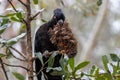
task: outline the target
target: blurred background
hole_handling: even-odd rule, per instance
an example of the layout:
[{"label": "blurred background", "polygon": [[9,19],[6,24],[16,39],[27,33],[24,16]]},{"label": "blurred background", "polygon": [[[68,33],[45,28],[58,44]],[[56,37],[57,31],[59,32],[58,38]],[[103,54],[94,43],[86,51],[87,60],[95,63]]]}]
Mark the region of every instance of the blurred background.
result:
[{"label": "blurred background", "polygon": [[[105,55],[109,55],[111,53],[120,54],[120,10],[119,12],[120,6],[120,0],[39,0],[39,4],[37,5],[31,4],[32,13],[33,15],[39,11],[44,8],[45,9],[32,23],[32,34],[33,44],[34,42],[34,36],[35,32],[38,28],[38,27],[44,23],[44,21],[48,21],[51,19],[53,12],[53,10],[57,8],[61,8],[65,14],[66,18],[66,21],[69,22],[69,25],[73,32],[75,36],[78,41],[78,53],[76,57],[75,56],[76,64],[77,64],[81,62],[82,61],[89,60],[91,63],[92,64],[88,66],[90,67],[94,64],[102,68],[103,64],[102,66],[101,56],[107,54]],[[21,32],[25,32],[25,30],[24,26],[20,23],[16,22],[12,22],[12,23],[8,25],[10,26],[1,36],[1,38],[5,39],[9,39],[14,37],[21,33]],[[13,11],[12,7],[10,5],[7,0],[0,0],[0,15],[3,15],[9,13]],[[27,39],[23,39],[13,46],[16,48],[20,51],[24,53],[25,53],[26,45],[25,40]],[[12,0],[13,3],[16,8],[21,11],[25,14],[25,11],[24,6],[21,5],[18,1],[19,0]],[[26,65],[26,63],[17,61],[18,60],[10,59],[5,61],[8,63],[12,63],[17,64]],[[17,71],[23,74],[26,74],[24,73],[26,72],[21,69],[18,70],[17,68],[9,68],[8,71],[13,71],[17,69]],[[5,79],[1,69],[0,70],[0,80],[4,80]],[[2,47],[2,49],[0,49],[0,53],[2,53],[5,51]],[[14,52],[15,55],[19,57],[21,56]],[[10,74],[12,80],[13,79],[16,80]],[[25,2],[27,0],[21,0]]]}]

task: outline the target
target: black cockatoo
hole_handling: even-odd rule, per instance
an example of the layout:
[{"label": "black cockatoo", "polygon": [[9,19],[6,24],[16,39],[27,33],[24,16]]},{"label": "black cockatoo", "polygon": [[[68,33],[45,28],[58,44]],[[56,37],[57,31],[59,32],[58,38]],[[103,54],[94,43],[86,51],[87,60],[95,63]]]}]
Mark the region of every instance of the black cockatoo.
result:
[{"label": "black cockatoo", "polygon": [[[54,10],[52,19],[44,24],[40,26],[35,35],[35,43],[34,48],[35,53],[40,52],[41,52],[43,55],[46,50],[50,52],[55,51],[60,51],[60,53],[63,53],[61,52],[68,54],[68,57],[74,57],[77,52],[76,45],[77,47],[77,42],[75,38],[74,39],[72,32],[71,33],[71,29],[68,28],[68,24],[65,21],[65,16],[61,9],[58,8]],[[43,70],[44,74],[48,77],[47,78],[46,80],[62,80],[62,75],[60,76],[54,76],[50,75],[50,72],[46,72],[46,69]],[[42,65],[39,59],[36,59],[35,62],[35,68],[37,74],[40,70]],[[60,66],[59,61],[61,57],[61,54],[56,55],[58,56],[55,56],[55,64],[54,62],[53,67],[58,67]],[[41,77],[42,73],[39,73],[37,76],[38,80],[41,80]],[[48,59],[48,57],[43,57],[44,62],[46,62]],[[57,30],[57,34],[56,32]],[[61,36],[62,34],[62,38]],[[47,66],[46,64],[45,66]]]}]

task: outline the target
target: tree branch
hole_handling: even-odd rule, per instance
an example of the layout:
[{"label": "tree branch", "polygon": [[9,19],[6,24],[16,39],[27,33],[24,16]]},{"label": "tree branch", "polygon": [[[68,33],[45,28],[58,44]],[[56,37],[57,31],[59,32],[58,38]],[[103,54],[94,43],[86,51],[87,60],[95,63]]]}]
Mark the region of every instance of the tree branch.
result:
[{"label": "tree branch", "polygon": [[26,7],[27,5],[23,2],[20,0],[18,0],[20,3]]},{"label": "tree branch", "polygon": [[14,6],[11,1],[13,0],[9,1],[11,0],[7,0],[16,12],[18,12],[16,8]]},{"label": "tree branch", "polygon": [[31,20],[32,20],[45,10],[44,8],[42,9],[38,12],[32,17],[31,16]]},{"label": "tree branch", "polygon": [[27,15],[27,19],[26,20],[27,24],[26,22],[27,36],[27,53],[28,57],[27,55],[28,59],[28,69],[31,71],[28,71],[28,78],[29,80],[33,80],[33,77],[31,77],[33,74],[33,67],[32,54],[32,45],[31,32],[31,8],[30,4],[31,6],[30,0],[27,0],[26,3],[27,7],[26,5]]},{"label": "tree branch", "polygon": [[15,51],[24,58],[26,59],[25,55],[24,54],[20,52],[16,49],[14,47],[10,46],[11,49]]},{"label": "tree branch", "polygon": [[[18,11],[12,3],[11,1],[13,0],[9,1],[11,0],[7,0],[10,4],[14,10],[15,12],[19,12]],[[26,25],[26,21],[22,18],[22,21],[20,22],[24,22]],[[20,2],[21,1],[22,4],[22,1],[20,0],[19,1]]]},{"label": "tree branch", "polygon": [[25,67],[18,65],[13,65],[5,63],[1,63],[7,66],[14,67],[19,67],[24,69],[28,71],[30,70]]},{"label": "tree branch", "polygon": [[23,61],[27,61],[22,59],[21,59],[17,57],[13,54],[12,55],[13,57],[18,60]]},{"label": "tree branch", "polygon": [[9,80],[8,77],[7,73],[3,64],[3,62],[1,58],[0,59],[1,66],[5,75],[6,79],[7,80]]}]

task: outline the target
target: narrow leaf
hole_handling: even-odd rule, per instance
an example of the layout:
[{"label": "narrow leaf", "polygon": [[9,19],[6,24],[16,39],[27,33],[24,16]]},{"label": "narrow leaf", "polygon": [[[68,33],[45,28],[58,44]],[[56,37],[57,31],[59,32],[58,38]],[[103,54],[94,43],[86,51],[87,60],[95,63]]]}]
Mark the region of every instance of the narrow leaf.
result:
[{"label": "narrow leaf", "polygon": [[0,53],[0,58],[5,57],[7,55]]},{"label": "narrow leaf", "polygon": [[0,26],[2,26],[9,23],[9,19],[7,18],[3,19],[2,18],[2,23],[1,21]]},{"label": "narrow leaf", "polygon": [[74,62],[74,58],[70,58],[68,61],[68,65],[69,64],[71,69],[74,70],[74,64],[75,66]]},{"label": "narrow leaf", "polygon": [[35,53],[37,57],[38,57],[41,62],[42,66],[43,64],[43,56],[41,52],[37,52],[39,53]]},{"label": "narrow leaf", "polygon": [[22,18],[22,14],[23,13],[19,12],[17,14],[16,12],[17,19],[18,17],[20,21]]},{"label": "narrow leaf", "polygon": [[103,57],[102,55],[102,60],[104,67],[107,72],[109,71],[108,65],[107,65],[109,62],[106,55],[104,55]]},{"label": "narrow leaf", "polygon": [[63,71],[66,71],[66,68],[68,64],[68,56],[66,56],[62,55],[60,60],[59,61],[61,68],[62,66]]},{"label": "narrow leaf", "polygon": [[57,53],[55,50],[50,57],[48,61],[48,67],[52,67],[54,63],[55,55],[56,57]]},{"label": "narrow leaf", "polygon": [[95,65],[93,65],[91,70],[90,71],[91,76],[94,72],[96,68]]},{"label": "narrow leaf", "polygon": [[17,13],[10,13],[12,14],[7,14],[6,17],[10,17],[15,15]]},{"label": "narrow leaf", "polygon": [[42,22],[48,22],[44,19],[41,19]]},{"label": "narrow leaf", "polygon": [[6,45],[9,46],[11,46],[17,43],[20,39],[26,35],[26,33],[23,33],[19,35],[18,36],[11,39],[7,41]]},{"label": "narrow leaf", "polygon": [[24,76],[19,73],[16,72],[12,72],[13,75],[19,80],[25,80]]},{"label": "narrow leaf", "polygon": [[0,34],[2,34],[6,29],[7,28],[8,28],[7,24],[6,24],[1,27],[0,28]]},{"label": "narrow leaf", "polygon": [[75,67],[75,72],[80,69],[85,67],[86,66],[91,62],[88,61],[84,61],[86,62],[83,62],[79,64]]},{"label": "narrow leaf", "polygon": [[6,58],[8,59],[12,57],[12,53],[10,49],[8,48],[6,48]]},{"label": "narrow leaf", "polygon": [[99,75],[99,68],[97,68],[97,70],[95,72],[95,77],[98,77]]},{"label": "narrow leaf", "polygon": [[11,17],[11,19],[12,21],[21,22],[20,20],[15,17]]},{"label": "narrow leaf", "polygon": [[120,58],[115,54],[110,54],[111,59],[116,62],[119,61],[120,61]]},{"label": "narrow leaf", "polygon": [[6,29],[1,29],[3,30],[0,30],[0,36],[5,30]]},{"label": "narrow leaf", "polygon": [[0,16],[1,17],[10,17],[15,15],[17,13],[10,13],[12,14],[3,15],[5,16],[1,15]]}]

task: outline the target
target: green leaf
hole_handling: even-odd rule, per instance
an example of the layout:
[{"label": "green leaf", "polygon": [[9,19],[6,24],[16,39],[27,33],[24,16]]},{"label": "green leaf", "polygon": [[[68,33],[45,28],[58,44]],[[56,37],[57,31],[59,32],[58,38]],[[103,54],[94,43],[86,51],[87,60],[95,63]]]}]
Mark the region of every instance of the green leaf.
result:
[{"label": "green leaf", "polygon": [[48,22],[44,19],[41,19],[42,22]]},{"label": "green leaf", "polygon": [[20,20],[15,17],[11,17],[11,19],[12,21],[21,22]]},{"label": "green leaf", "polygon": [[9,21],[10,23],[9,19],[5,18],[6,19],[2,19],[2,21],[0,23],[0,34],[2,34],[8,26]]},{"label": "green leaf", "polygon": [[7,59],[11,58],[12,54],[11,50],[8,48],[6,48],[6,57]]},{"label": "green leaf", "polygon": [[55,51],[54,51],[48,60],[48,67],[52,67],[53,66],[55,57],[58,53]]},{"label": "green leaf", "polygon": [[74,58],[70,58],[68,61],[68,65],[69,64],[71,69],[74,70],[74,64],[75,66],[74,62]]},{"label": "green leaf", "polygon": [[16,12],[17,19],[18,17],[20,21],[22,18],[22,14],[23,13],[19,12],[17,14]]},{"label": "green leaf", "polygon": [[16,15],[16,13],[11,13],[13,14],[7,14],[6,17],[10,17]]},{"label": "green leaf", "polygon": [[35,54],[39,59],[40,60],[42,65],[43,65],[43,56],[41,52],[37,52],[39,53],[35,53]]},{"label": "green leaf", "polygon": [[102,4],[102,0],[98,0],[97,3],[98,7],[99,6]]},{"label": "green leaf", "polygon": [[34,4],[38,4],[38,0],[33,0]]},{"label": "green leaf", "polygon": [[16,72],[12,72],[13,75],[19,80],[25,80],[24,76],[19,73]]},{"label": "green leaf", "polygon": [[2,15],[0,15],[0,17],[10,17],[16,15],[16,13],[10,13],[12,14],[8,14],[4,16]]},{"label": "green leaf", "polygon": [[64,71],[68,70],[66,68],[68,64],[68,56],[66,56],[62,55],[60,60],[59,61],[61,68],[62,66],[63,71]]},{"label": "green leaf", "polygon": [[17,40],[11,40],[7,41],[7,46],[11,46],[17,43]]},{"label": "green leaf", "polygon": [[0,53],[0,58],[5,57],[7,55]]},{"label": "green leaf", "polygon": [[79,64],[75,67],[75,72],[80,69],[85,67],[86,66],[91,62],[88,61],[84,61],[86,62],[83,62]]},{"label": "green leaf", "polygon": [[80,75],[81,77],[81,78],[85,75],[82,71]]},{"label": "green leaf", "polygon": [[26,35],[26,33],[23,33],[19,35],[18,36],[7,41],[6,46],[11,46],[17,43],[20,39]]},{"label": "green leaf", "polygon": [[2,31],[0,28],[0,36],[5,30],[6,29],[2,29]]},{"label": "green leaf", "polygon": [[113,80],[112,75],[109,73],[105,73],[104,76],[106,78],[109,80]]},{"label": "green leaf", "polygon": [[2,34],[6,29],[7,28],[8,28],[7,24],[6,24],[1,27],[0,28],[0,34]]},{"label": "green leaf", "polygon": [[104,55],[103,57],[102,55],[102,60],[104,67],[107,72],[109,71],[108,65],[107,65],[109,62],[106,55]]},{"label": "green leaf", "polygon": [[91,70],[90,71],[91,76],[94,72],[96,68],[95,65],[93,65]]},{"label": "green leaf", "polygon": [[97,68],[96,72],[95,70],[95,75],[93,76],[98,77],[99,75],[99,68]]},{"label": "green leaf", "polygon": [[115,54],[110,54],[111,59],[115,62],[120,61],[120,58]]},{"label": "green leaf", "polygon": [[3,21],[0,23],[0,27],[4,25],[9,23],[9,20],[10,19],[6,18],[1,20]]}]

